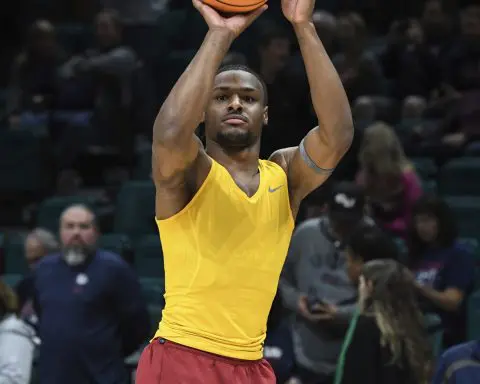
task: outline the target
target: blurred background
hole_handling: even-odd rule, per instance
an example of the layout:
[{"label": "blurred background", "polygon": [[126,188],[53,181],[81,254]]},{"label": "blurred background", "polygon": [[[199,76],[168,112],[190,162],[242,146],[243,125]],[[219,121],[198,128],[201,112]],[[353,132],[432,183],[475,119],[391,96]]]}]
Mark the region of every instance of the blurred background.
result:
[{"label": "blurred background", "polygon": [[[37,227],[57,237],[60,215],[69,205],[84,204],[92,209],[100,235],[95,245],[123,257],[138,279],[150,317],[152,335],[163,306],[163,267],[161,246],[154,220],[154,187],[151,181],[151,136],[153,119],[167,94],[194,55],[208,28],[189,0],[17,0],[3,5],[0,65],[0,269],[5,283],[20,293],[20,308],[24,320],[33,314],[24,308],[30,296],[18,286],[30,275],[30,267],[49,250],[44,236],[28,236]],[[371,217],[393,236],[405,261],[409,258],[415,204],[421,195],[435,195],[448,205],[459,234],[454,238],[476,261],[477,274],[472,287],[465,288],[465,339],[480,339],[480,291],[474,289],[480,285],[480,250],[478,242],[480,223],[480,2],[464,0],[389,0],[317,0],[313,22],[342,79],[351,104],[356,130],[354,143],[329,181],[304,202],[297,222],[321,216],[330,187],[339,180],[348,180],[364,187]],[[235,42],[224,63],[246,63],[266,80],[269,93],[269,121],[262,138],[262,158],[279,148],[296,145],[316,123],[303,64],[291,26],[283,19],[278,0],[269,0],[269,10]],[[391,179],[387,164],[401,169],[401,176]],[[136,355],[126,366],[134,368]],[[281,308],[279,317],[289,316]]]}]

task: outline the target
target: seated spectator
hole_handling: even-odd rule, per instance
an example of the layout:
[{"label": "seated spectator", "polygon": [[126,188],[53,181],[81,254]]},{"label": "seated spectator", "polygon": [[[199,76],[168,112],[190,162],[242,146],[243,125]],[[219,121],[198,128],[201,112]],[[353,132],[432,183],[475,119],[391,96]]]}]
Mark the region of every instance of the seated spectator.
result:
[{"label": "seated spectator", "polygon": [[480,341],[476,340],[455,346],[447,350],[438,361],[432,384],[476,384],[480,376]]},{"label": "seated spectator", "polygon": [[428,339],[424,329],[423,318],[416,305],[415,292],[411,276],[405,268],[393,260],[374,260],[363,265],[359,287],[359,313],[351,322],[338,363],[335,384],[356,384],[360,383],[377,384],[425,384],[429,380],[432,362],[432,355]]},{"label": "seated spectator", "polygon": [[334,186],[328,199],[326,215],[305,221],[296,230],[292,239],[279,285],[285,307],[295,314],[292,331],[296,366],[295,376],[306,383],[328,383],[332,380],[336,363],[346,329],[357,304],[357,289],[347,276],[346,257],[344,243],[355,228],[363,223],[373,225],[372,221],[364,215],[365,205],[365,198],[360,188],[350,183],[342,182]]},{"label": "seated spectator", "polygon": [[16,384],[30,384],[32,366],[36,341],[34,330],[18,318],[18,304],[17,299],[14,293],[5,283],[0,281],[0,383],[5,384],[9,383]]},{"label": "seated spectator", "polygon": [[410,95],[421,96],[429,99],[431,92],[440,84],[440,68],[435,55],[431,52],[426,44],[425,39],[424,32],[420,23],[415,20],[405,20],[407,21],[393,23],[389,34],[389,43],[385,51],[381,57],[382,66],[386,77],[393,81],[393,96],[401,100]]},{"label": "seated spectator", "polygon": [[338,18],[337,25],[337,35],[340,46],[340,53],[333,56],[332,61],[336,67],[350,100],[353,101],[359,97],[365,95],[378,95],[384,93],[385,83],[380,64],[373,54],[365,50],[366,26],[364,21],[361,16],[355,13],[349,13]]},{"label": "seated spectator", "polygon": [[[25,241],[25,255],[29,268],[33,269],[40,260],[47,255],[58,251],[59,245],[55,235],[47,230],[41,228],[37,228],[28,235]],[[17,285],[15,289],[18,298],[21,318],[35,325],[37,320],[33,309],[34,285],[33,276],[31,272],[28,272]]]},{"label": "seated spectator", "polygon": [[452,38],[452,20],[445,7],[443,2],[440,0],[428,0],[424,2],[421,18],[421,23],[425,37],[425,43],[429,50],[441,64],[445,54],[450,46]]},{"label": "seated spectator", "polygon": [[[134,133],[130,118],[134,115],[129,113],[133,96],[132,92],[133,76],[139,65],[138,59],[134,51],[123,43],[122,32],[122,22],[116,12],[107,10],[99,13],[95,19],[96,47],[70,59],[61,69],[60,73],[63,80],[62,94],[57,107],[65,110],[93,109],[92,123],[94,130],[90,137],[84,140],[85,133],[79,138],[83,139],[83,143],[74,137],[79,144],[85,144],[118,149],[129,165],[132,160],[134,144]],[[68,133],[73,136],[78,133]]]},{"label": "seated spectator", "polygon": [[410,220],[412,207],[414,203],[422,193],[420,182],[412,165],[407,159],[397,136],[391,127],[383,123],[376,123],[366,129],[364,135],[359,154],[360,170],[356,177],[357,183],[365,188],[372,216],[378,225],[396,236],[406,237],[407,227]]},{"label": "seated spectator", "polygon": [[63,55],[58,46],[56,39],[54,26],[49,21],[43,20],[37,20],[30,27],[27,37],[27,41],[23,51],[14,61],[10,80],[10,84],[7,96],[7,108],[6,112],[10,119],[10,123],[15,124],[19,122],[19,115],[24,111],[28,111],[42,112],[51,107],[57,91],[57,71],[63,59]]},{"label": "seated spectator", "polygon": [[76,205],[66,209],[61,216],[60,225],[61,251],[43,258],[36,267],[34,273],[35,295],[35,309],[39,319],[38,331],[41,341],[38,364],[39,382],[47,384],[82,384],[95,382],[105,384],[125,384],[131,382],[123,359],[134,352],[148,337],[150,330],[150,323],[146,305],[137,276],[120,256],[97,248],[96,243],[98,236],[94,214],[87,207]]},{"label": "seated spectator", "polygon": [[409,229],[409,266],[415,276],[418,289],[425,302],[426,310],[434,311],[441,317],[444,330],[443,344],[447,347],[466,341],[466,304],[467,298],[474,288],[474,275],[475,265],[473,257],[457,243],[457,230],[454,215],[444,201],[439,198],[424,196],[417,201],[412,212],[412,222]]}]

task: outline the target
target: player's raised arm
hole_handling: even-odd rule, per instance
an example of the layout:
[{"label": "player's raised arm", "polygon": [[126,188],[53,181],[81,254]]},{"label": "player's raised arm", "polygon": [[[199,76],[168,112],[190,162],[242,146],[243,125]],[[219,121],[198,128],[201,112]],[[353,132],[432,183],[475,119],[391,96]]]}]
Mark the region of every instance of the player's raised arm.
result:
[{"label": "player's raised arm", "polygon": [[198,155],[201,144],[194,134],[195,130],[202,120],[206,105],[211,95],[215,75],[225,55],[234,39],[264,11],[266,7],[261,8],[253,13],[245,15],[238,15],[228,18],[223,18],[213,9],[198,0],[193,0],[193,4],[202,15],[209,26],[209,30],[201,47],[185,71],[176,83],[160,110],[154,124],[152,151],[152,159],[153,177],[157,187],[174,184],[181,184],[184,172],[194,161]]},{"label": "player's raised arm", "polygon": [[307,135],[300,146],[279,151],[272,155],[272,159],[283,163],[287,169],[289,185],[294,205],[297,203],[326,180],[350,146],[353,136],[353,123],[349,103],[341,81],[311,21],[315,0],[282,0],[282,7],[284,15],[292,24],[297,37],[306,69],[311,92],[312,101],[318,120],[318,126],[311,130]]}]

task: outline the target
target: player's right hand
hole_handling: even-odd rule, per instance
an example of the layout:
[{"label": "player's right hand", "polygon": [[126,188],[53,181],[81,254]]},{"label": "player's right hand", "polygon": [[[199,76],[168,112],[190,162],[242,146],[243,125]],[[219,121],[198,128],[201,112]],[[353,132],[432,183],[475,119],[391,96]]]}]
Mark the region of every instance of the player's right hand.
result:
[{"label": "player's right hand", "polygon": [[234,38],[236,38],[264,12],[268,8],[267,4],[252,12],[244,14],[236,14],[229,17],[225,17],[219,14],[216,10],[199,0],[192,0],[194,6],[202,15],[208,25],[210,30],[221,30],[227,32]]}]

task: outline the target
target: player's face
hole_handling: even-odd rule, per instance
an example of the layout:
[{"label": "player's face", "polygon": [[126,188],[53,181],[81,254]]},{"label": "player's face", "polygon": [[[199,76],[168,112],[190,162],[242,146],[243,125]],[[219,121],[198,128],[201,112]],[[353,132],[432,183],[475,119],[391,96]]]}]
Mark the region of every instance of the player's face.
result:
[{"label": "player's face", "polygon": [[253,75],[247,72],[238,70],[219,73],[215,79],[212,99],[207,107],[205,115],[205,128],[207,137],[218,143],[223,147],[241,149],[251,146],[259,140],[261,134],[262,126],[267,123],[267,108],[265,104],[265,96],[260,81]]}]

